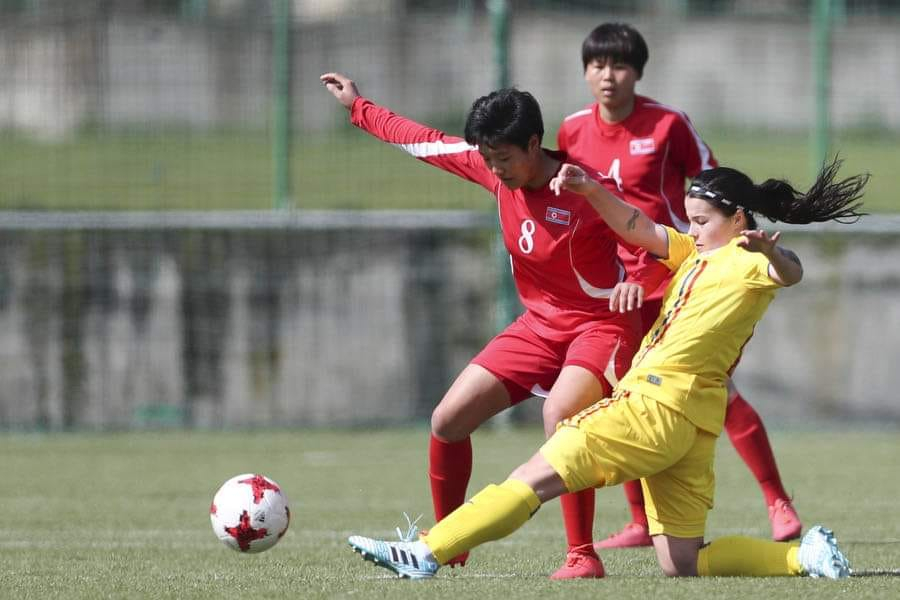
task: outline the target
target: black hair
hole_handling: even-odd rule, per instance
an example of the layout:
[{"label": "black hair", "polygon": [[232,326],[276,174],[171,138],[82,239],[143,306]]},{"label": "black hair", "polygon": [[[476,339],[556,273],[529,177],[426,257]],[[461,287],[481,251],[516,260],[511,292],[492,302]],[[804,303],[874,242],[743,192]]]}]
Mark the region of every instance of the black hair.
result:
[{"label": "black hair", "polygon": [[640,78],[649,57],[648,47],[642,35],[631,25],[624,23],[603,23],[591,31],[582,43],[582,60],[585,71],[589,64],[595,60],[611,59],[615,62],[621,62],[632,66]]},{"label": "black hair", "polygon": [[868,181],[869,173],[861,174],[834,181],[843,161],[837,156],[830,162],[824,163],[813,185],[805,193],[797,190],[786,180],[768,179],[757,186],[747,175],[733,168],[719,167],[703,171],[694,178],[688,191],[689,196],[706,200],[727,216],[733,216],[739,208],[745,213],[748,229],[755,229],[757,225],[753,213],[759,213],[773,222],[778,221],[786,223],[803,224],[833,220],[844,223],[853,223],[866,213],[861,212],[863,189]]},{"label": "black hair", "polygon": [[495,146],[499,144],[511,144],[526,150],[531,137],[537,134],[539,143],[543,139],[544,129],[540,107],[537,101],[530,93],[506,87],[479,98],[473,103],[466,120],[464,136],[467,143],[477,145]]}]

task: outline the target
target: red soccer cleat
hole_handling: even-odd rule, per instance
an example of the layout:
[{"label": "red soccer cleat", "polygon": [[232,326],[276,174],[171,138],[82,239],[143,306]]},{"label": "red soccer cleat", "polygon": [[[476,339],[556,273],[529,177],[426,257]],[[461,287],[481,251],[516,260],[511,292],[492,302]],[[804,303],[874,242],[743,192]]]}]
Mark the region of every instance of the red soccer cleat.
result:
[{"label": "red soccer cleat", "polygon": [[768,514],[772,530],[772,537],[774,541],[786,541],[799,538],[802,530],[802,525],[798,515],[789,500],[785,499],[778,499],[774,505],[768,507]]},{"label": "red soccer cleat", "polygon": [[652,540],[648,532],[648,527],[632,522],[625,525],[622,530],[609,536],[608,538],[594,544],[595,549],[610,549],[653,546]]},{"label": "red soccer cleat", "polygon": [[549,577],[553,580],[559,580],[583,578],[601,578],[605,576],[605,570],[602,562],[597,554],[591,550],[586,551],[576,550],[567,552],[566,560],[563,566]]}]

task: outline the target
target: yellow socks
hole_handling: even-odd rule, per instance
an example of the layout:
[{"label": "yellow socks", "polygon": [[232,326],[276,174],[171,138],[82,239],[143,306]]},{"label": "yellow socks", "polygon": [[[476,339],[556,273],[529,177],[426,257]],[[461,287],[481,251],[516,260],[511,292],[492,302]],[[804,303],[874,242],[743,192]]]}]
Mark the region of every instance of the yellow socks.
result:
[{"label": "yellow socks", "polygon": [[739,536],[732,536],[715,540],[700,550],[698,555],[697,570],[699,576],[786,576],[803,574],[798,558],[799,542],[775,542],[761,539]]},{"label": "yellow socks", "polygon": [[540,506],[540,501],[531,488],[520,481],[509,479],[499,485],[488,486],[433,527],[423,539],[439,563],[444,564],[452,558],[481,544],[507,536],[523,525]]}]

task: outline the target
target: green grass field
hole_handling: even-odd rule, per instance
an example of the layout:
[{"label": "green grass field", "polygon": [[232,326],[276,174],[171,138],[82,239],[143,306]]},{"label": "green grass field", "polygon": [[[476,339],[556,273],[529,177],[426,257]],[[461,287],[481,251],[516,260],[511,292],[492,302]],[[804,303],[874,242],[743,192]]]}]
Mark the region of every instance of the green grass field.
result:
[{"label": "green grass field", "polygon": [[[565,541],[557,502],[546,505],[524,528],[506,539],[474,550],[469,567],[441,572],[433,582],[398,581],[350,552],[345,540],[352,533],[392,537],[403,512],[431,514],[425,470],[427,432],[422,428],[382,431],[364,430],[224,433],[154,432],[126,434],[0,434],[0,504],[4,509],[0,547],[0,596],[10,598],[376,598],[676,598],[898,598],[900,578],[871,572],[900,569],[900,520],[897,516],[900,438],[894,430],[776,432],[772,437],[785,481],[807,526],[821,521],[834,529],[856,570],[870,575],[837,582],[805,578],[668,580],[660,574],[650,549],[607,551],[603,556],[609,577],[600,581],[550,582],[546,576],[560,564]],[[248,470],[262,472],[279,481],[291,500],[293,519],[289,532],[274,549],[259,555],[241,555],[225,548],[211,532],[207,511],[213,494],[223,480]],[[769,535],[766,514],[757,486],[726,440],[719,440],[717,506],[709,518],[708,537],[732,534]],[[536,429],[478,431],[474,438],[476,466],[470,492],[502,478],[538,446],[542,434]],[[599,491],[596,535],[603,536],[624,522],[626,510],[621,489]]]},{"label": "green grass field", "polygon": [[[53,143],[39,142],[12,135],[0,136],[0,179],[0,208],[7,210],[222,210],[272,208],[273,165],[270,143],[265,134],[237,133],[202,134],[179,131],[161,131],[153,133],[85,134],[68,141]],[[330,136],[298,137],[293,141],[292,180],[294,207],[309,209],[430,209],[434,208],[494,210],[488,194],[480,188],[411,159],[408,155],[359,132],[342,130]],[[801,187],[811,182],[807,136],[798,134],[712,129],[703,132],[721,163],[735,166],[757,178],[786,177]],[[866,171],[873,175],[866,197],[866,208],[873,212],[898,212],[900,204],[895,191],[900,188],[900,139],[897,135],[856,133],[836,137],[833,146],[846,160],[844,175]],[[549,131],[545,140],[552,145],[556,134]]]}]

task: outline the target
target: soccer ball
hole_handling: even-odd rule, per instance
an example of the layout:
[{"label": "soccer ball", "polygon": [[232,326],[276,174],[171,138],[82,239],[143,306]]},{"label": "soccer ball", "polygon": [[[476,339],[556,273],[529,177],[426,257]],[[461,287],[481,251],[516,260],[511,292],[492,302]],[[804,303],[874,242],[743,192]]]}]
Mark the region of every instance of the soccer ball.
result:
[{"label": "soccer ball", "polygon": [[227,480],[219,489],[213,499],[210,509],[210,517],[213,530],[217,537],[228,547],[239,552],[256,553],[264,551],[274,546],[287,531],[290,520],[290,512],[287,499],[280,487],[272,480],[260,474],[242,474]]}]

